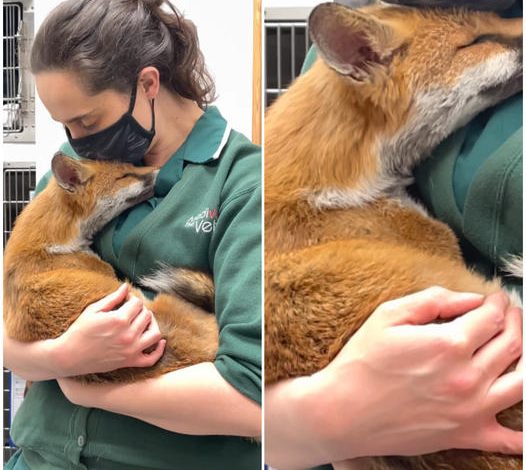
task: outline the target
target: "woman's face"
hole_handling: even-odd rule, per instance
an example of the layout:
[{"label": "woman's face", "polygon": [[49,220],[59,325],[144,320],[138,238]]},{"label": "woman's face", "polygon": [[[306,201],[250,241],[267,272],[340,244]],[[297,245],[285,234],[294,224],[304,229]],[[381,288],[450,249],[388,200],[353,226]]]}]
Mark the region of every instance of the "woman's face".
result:
[{"label": "woman's face", "polygon": [[[130,104],[131,90],[126,94],[111,90],[106,90],[94,95],[88,94],[74,73],[63,71],[47,71],[36,74],[35,79],[37,91],[40,98],[53,119],[65,125],[69,130],[72,138],[77,139],[102,130],[112,125],[126,113]],[[132,113],[134,117],[143,128],[150,129],[152,124],[150,102],[139,86],[136,102]]]}]

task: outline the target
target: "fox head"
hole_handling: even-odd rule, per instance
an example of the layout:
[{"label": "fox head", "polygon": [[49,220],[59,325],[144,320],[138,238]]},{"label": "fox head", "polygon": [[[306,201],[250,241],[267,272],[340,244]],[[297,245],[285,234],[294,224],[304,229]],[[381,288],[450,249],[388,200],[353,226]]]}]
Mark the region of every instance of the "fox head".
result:
[{"label": "fox head", "polygon": [[[490,10],[488,11],[504,10],[511,7],[516,0],[462,0],[462,7],[472,8],[478,10]],[[427,0],[423,3],[422,0],[385,0],[386,3],[407,5],[414,6],[439,7],[452,7],[457,6],[455,0]]]},{"label": "fox head", "polygon": [[318,5],[309,16],[309,30],[319,58],[309,71],[298,79],[268,111],[266,123],[266,166],[268,198],[286,198],[283,188],[289,188],[318,207],[333,206],[341,191],[354,191],[360,193],[354,201],[371,200],[385,191],[392,191],[403,181],[407,182],[416,163],[428,155],[442,140],[482,111],[519,91],[522,85],[522,19],[503,19],[494,13],[452,9],[422,9],[389,5],[378,2],[357,10],[332,2]]},{"label": "fox head", "polygon": [[107,223],[125,210],[153,196],[154,192],[154,186],[158,170],[151,167],[138,167],[125,163],[87,160],[75,160],[59,152],[52,159],[52,172],[62,201],[70,207],[81,224],[82,236],[89,239]]},{"label": "fox head", "polygon": [[[326,3],[315,8],[309,19],[310,32],[320,55],[327,65],[346,80],[357,96],[387,114],[396,115],[398,128],[386,129],[384,147],[380,152],[386,154],[386,162],[399,172],[408,173],[414,162],[440,142],[446,136],[466,123],[481,111],[517,92],[522,86],[522,20],[505,20],[492,13],[472,12],[460,10],[424,10],[376,5],[358,11],[333,3]],[[392,158],[404,160],[388,161]]]}]

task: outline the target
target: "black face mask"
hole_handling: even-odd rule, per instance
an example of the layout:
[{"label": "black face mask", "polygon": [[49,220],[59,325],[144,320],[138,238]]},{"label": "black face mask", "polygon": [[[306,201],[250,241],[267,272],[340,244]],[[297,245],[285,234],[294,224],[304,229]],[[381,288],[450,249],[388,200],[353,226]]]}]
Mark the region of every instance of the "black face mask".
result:
[{"label": "black face mask", "polygon": [[143,128],[135,119],[132,115],[136,98],[136,87],[134,87],[131,96],[129,109],[117,122],[103,130],[81,138],[73,139],[67,127],[65,129],[69,142],[74,150],[79,156],[97,160],[113,160],[135,164],[141,161],[150,145],[155,134],[155,124],[154,101],[152,100],[151,108],[152,112],[152,127],[149,131]]}]

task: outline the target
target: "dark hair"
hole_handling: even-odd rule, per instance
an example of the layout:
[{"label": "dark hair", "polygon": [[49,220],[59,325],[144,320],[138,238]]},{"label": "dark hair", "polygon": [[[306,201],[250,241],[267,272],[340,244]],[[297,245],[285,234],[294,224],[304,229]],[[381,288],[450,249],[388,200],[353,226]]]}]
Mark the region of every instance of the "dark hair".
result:
[{"label": "dark hair", "polygon": [[139,73],[144,67],[153,66],[159,70],[161,85],[183,97],[196,101],[202,109],[216,97],[214,83],[205,66],[204,59],[199,47],[195,25],[183,17],[169,1],[163,0],[67,0],[56,7],[43,22],[35,37],[31,52],[31,71],[35,74],[43,71],[58,70],[67,70],[78,74],[88,93],[95,94],[107,89],[114,89],[121,92],[129,92],[136,83]]}]

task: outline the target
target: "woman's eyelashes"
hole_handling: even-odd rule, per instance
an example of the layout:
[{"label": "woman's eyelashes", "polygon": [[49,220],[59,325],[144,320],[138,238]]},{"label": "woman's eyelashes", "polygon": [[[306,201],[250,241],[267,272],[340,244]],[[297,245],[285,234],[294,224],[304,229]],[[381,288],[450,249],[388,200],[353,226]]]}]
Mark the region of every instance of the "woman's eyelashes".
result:
[{"label": "woman's eyelashes", "polygon": [[95,122],[83,123],[85,122],[80,122],[80,127],[85,131],[92,131],[96,129],[97,127],[97,123]]},{"label": "woman's eyelashes", "polygon": [[67,125],[65,124],[63,125],[65,130],[69,131],[70,134],[75,138],[83,137],[89,135],[93,133],[97,130],[98,124],[97,122],[88,122],[76,121]]}]

